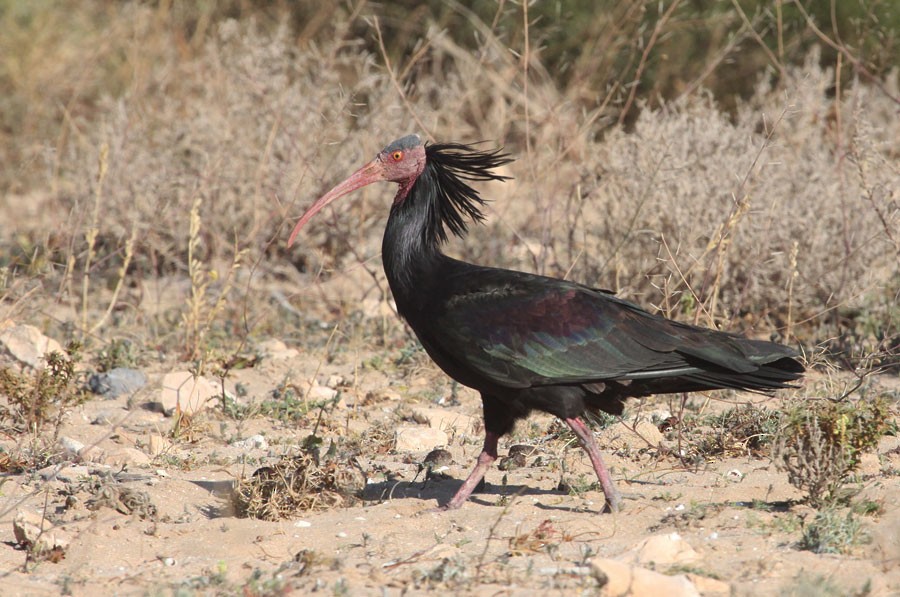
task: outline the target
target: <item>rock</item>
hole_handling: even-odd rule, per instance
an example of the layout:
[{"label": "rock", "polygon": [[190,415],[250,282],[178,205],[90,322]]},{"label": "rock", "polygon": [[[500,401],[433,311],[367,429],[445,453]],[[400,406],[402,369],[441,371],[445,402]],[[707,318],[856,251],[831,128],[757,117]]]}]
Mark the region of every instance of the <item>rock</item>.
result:
[{"label": "rock", "polygon": [[138,370],[129,368],[116,368],[104,373],[96,373],[90,377],[88,384],[93,393],[103,396],[108,399],[112,399],[124,394],[129,394],[133,393],[148,383],[144,373]]},{"label": "rock", "polygon": [[334,399],[338,394],[337,390],[331,388],[326,386],[314,385],[308,390],[307,397],[310,400],[317,400],[326,401]]},{"label": "rock", "polygon": [[45,481],[59,480],[65,483],[73,483],[90,476],[90,471],[86,465],[79,465],[67,466],[60,469],[58,465],[51,465],[39,471],[40,477]]},{"label": "rock", "polygon": [[345,385],[345,379],[340,375],[334,374],[329,376],[327,380],[325,385],[330,388],[335,389]]},{"label": "rock", "polygon": [[70,456],[78,456],[85,447],[85,444],[72,438],[65,436],[60,436],[58,442],[59,444],[66,453]]},{"label": "rock", "polygon": [[40,514],[26,510],[20,509],[16,513],[13,523],[14,536],[18,544],[38,552],[48,552],[54,550],[65,550],[71,541],[66,533],[59,529],[54,529],[52,523]]},{"label": "rock", "polygon": [[685,575],[669,576],[643,568],[631,566],[618,560],[597,557],[591,560],[590,564],[593,573],[601,587],[600,595],[607,597],[618,596],[639,597],[700,597],[700,593]]},{"label": "rock", "polygon": [[264,358],[272,360],[285,360],[295,358],[299,356],[299,351],[292,348],[288,348],[286,344],[280,340],[276,339],[269,339],[258,344],[257,348]]},{"label": "rock", "polygon": [[414,452],[429,451],[438,446],[443,446],[448,444],[448,436],[443,430],[423,427],[401,427],[396,429],[395,434],[395,449],[399,452]]},{"label": "rock", "polygon": [[114,468],[119,468],[123,466],[140,466],[149,464],[151,460],[150,456],[135,448],[127,447],[122,447],[109,450],[99,456],[97,461]]},{"label": "rock", "polygon": [[241,440],[234,441],[231,445],[237,448],[246,450],[253,449],[268,450],[268,443],[265,437],[261,434],[257,434]]},{"label": "rock", "polygon": [[63,347],[56,341],[46,336],[36,327],[25,324],[16,324],[9,319],[0,324],[0,345],[19,362],[33,368],[40,369],[45,365],[44,358],[50,352],[64,352]]},{"label": "rock", "polygon": [[725,597],[731,595],[731,584],[717,579],[698,575],[694,573],[685,573],[688,579],[704,597],[716,597],[720,596]]},{"label": "rock", "polygon": [[627,423],[620,421],[601,431],[600,436],[602,444],[612,449],[632,449],[653,448],[666,443],[665,438],[655,425],[648,420],[642,419],[636,423]]},{"label": "rock", "polygon": [[174,414],[179,408],[182,413],[192,415],[201,411],[211,399],[219,396],[221,388],[212,382],[201,376],[196,376],[186,371],[168,373],[163,379],[162,388],[157,401],[153,403],[154,407],[168,416]]},{"label": "rock", "polygon": [[621,556],[619,559],[626,562],[646,566],[652,564],[656,566],[668,566],[696,561],[700,555],[677,533],[673,533],[652,536],[639,542],[636,546]]}]

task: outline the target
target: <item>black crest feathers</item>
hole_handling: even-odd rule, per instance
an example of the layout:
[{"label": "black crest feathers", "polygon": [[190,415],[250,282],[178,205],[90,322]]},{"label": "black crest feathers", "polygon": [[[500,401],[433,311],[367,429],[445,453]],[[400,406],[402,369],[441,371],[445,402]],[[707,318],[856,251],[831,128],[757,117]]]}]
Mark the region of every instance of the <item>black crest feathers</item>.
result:
[{"label": "black crest feathers", "polygon": [[499,149],[481,151],[470,145],[454,143],[426,144],[426,166],[418,181],[424,185],[431,210],[430,236],[437,243],[447,242],[447,230],[458,237],[464,236],[467,230],[467,219],[479,222],[484,219],[481,208],[486,201],[467,182],[508,180],[509,177],[493,173],[494,169],[513,160]]}]

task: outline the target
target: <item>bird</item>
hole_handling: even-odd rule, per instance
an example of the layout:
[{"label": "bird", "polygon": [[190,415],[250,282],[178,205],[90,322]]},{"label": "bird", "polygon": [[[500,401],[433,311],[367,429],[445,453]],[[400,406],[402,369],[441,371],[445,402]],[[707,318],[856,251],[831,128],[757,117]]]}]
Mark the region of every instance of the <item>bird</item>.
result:
[{"label": "bird", "polygon": [[451,378],[481,394],[485,439],[474,468],[442,510],[458,509],[467,501],[498,456],[498,439],[512,431],[515,422],[535,411],[550,413],[565,422],[589,457],[605,497],[604,511],[618,512],[623,503],[585,418],[597,413],[622,414],[626,400],[655,394],[730,389],[770,394],[801,378],[805,370],[796,351],[783,345],[683,323],[650,312],[612,292],[553,277],[468,263],[445,255],[442,251],[450,236],[465,237],[470,224],[483,222],[486,202],[471,183],[508,180],[495,170],[513,160],[501,149],[480,149],[477,144],[423,142],[415,133],[389,143],[375,158],[315,201],[297,221],[287,243],[289,248],[311,218],[334,200],[380,180],[399,184],[391,206],[382,241],[382,263],[399,315],[407,322],[432,360]]}]

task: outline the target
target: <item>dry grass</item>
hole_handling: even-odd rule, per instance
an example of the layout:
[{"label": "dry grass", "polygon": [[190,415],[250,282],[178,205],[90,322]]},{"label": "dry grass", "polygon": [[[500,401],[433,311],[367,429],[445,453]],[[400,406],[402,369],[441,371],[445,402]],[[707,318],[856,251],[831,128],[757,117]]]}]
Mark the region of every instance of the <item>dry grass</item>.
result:
[{"label": "dry grass", "polygon": [[272,465],[259,468],[248,478],[239,480],[233,494],[233,501],[238,515],[272,521],[295,518],[305,512],[326,510],[353,505],[358,501],[359,495],[365,486],[365,476],[353,457],[338,458],[327,454],[321,457],[316,450],[304,450],[298,454],[285,457]]},{"label": "dry grass", "polygon": [[[311,201],[393,139],[413,131],[434,140],[496,143],[520,159],[507,168],[514,181],[482,188],[491,201],[487,223],[447,250],[470,261],[560,276],[601,287],[680,319],[776,339],[798,346],[832,380],[840,367],[862,374],[896,370],[900,336],[900,134],[898,73],[877,55],[855,50],[879,41],[890,55],[894,38],[874,36],[853,47],[810,15],[794,15],[792,32],[780,1],[730,4],[704,21],[712,39],[684,36],[694,14],[687,3],[625,2],[588,25],[578,56],[562,25],[542,29],[548,3],[490,3],[491,14],[443,2],[463,21],[466,38],[417,11],[404,21],[390,13],[375,21],[375,4],[296,8],[290,15],[252,2],[190,3],[20,3],[0,2],[0,227],[0,307],[0,316],[35,324],[59,340],[80,339],[98,370],[120,364],[194,362],[196,371],[218,371],[223,382],[258,340],[279,336],[325,373],[331,360],[367,349],[342,389],[354,410],[330,401],[327,430],[380,457],[388,454],[400,408],[355,386],[361,373],[394,381],[403,396],[417,377],[423,402],[448,391],[426,375],[429,361],[393,312],[379,254],[390,191],[379,186],[346,198],[312,222],[292,251],[284,247],[288,227]],[[349,502],[357,469],[304,452],[265,467],[240,482],[235,499],[241,513],[271,519]],[[757,457],[768,449],[772,413],[737,409],[710,424],[713,443],[691,445],[699,455]],[[284,392],[236,414],[296,430],[313,419],[306,395]],[[535,525],[517,530],[508,543],[510,553],[549,552],[565,535],[553,526]],[[421,578],[424,587],[473,577],[453,554]],[[203,417],[180,419],[177,439],[208,440],[215,432]],[[3,452],[0,469],[19,472],[54,459]],[[387,422],[361,413],[377,401]],[[814,396],[834,399],[843,392],[828,387]],[[747,53],[756,65],[744,61],[729,75],[729,65]],[[256,397],[279,389],[275,378]]]},{"label": "dry grass", "polygon": [[[124,51],[122,88],[97,85],[92,112],[63,119],[53,136],[41,131],[52,120],[46,114],[32,137],[16,138],[15,146],[55,143],[56,151],[21,156],[16,185],[7,176],[5,212],[16,215],[17,245],[4,245],[5,302],[13,312],[30,312],[24,297],[35,290],[58,301],[52,318],[77,321],[96,337],[128,324],[141,324],[148,340],[175,348],[181,339],[194,359],[203,352],[196,345],[232,334],[262,333],[283,314],[267,300],[266,281],[286,275],[298,289],[291,301],[303,309],[324,296],[314,282],[350,276],[354,287],[337,301],[324,292],[330,310],[382,298],[386,287],[376,262],[386,208],[381,188],[347,200],[313,224],[294,252],[286,254],[282,245],[284,225],[326,187],[392,139],[414,129],[439,140],[491,140],[521,157],[511,168],[515,182],[483,189],[494,200],[490,224],[451,249],[473,260],[570,277],[616,290],[674,315],[726,327],[795,334],[809,344],[841,332],[866,328],[863,340],[846,349],[884,350],[896,332],[899,246],[895,189],[900,181],[896,71],[877,87],[857,82],[830,96],[843,73],[822,67],[815,52],[801,65],[784,64],[776,88],[764,76],[752,97],[727,116],[708,95],[698,92],[641,112],[628,130],[608,124],[609,103],[584,111],[584,87],[558,87],[534,53],[518,59],[484,23],[472,23],[484,38],[478,52],[472,52],[438,30],[427,31],[420,51],[385,70],[346,34],[300,48],[287,25],[261,27],[251,20],[219,22],[183,51],[166,42],[166,20],[149,8],[129,5],[117,18],[106,42]],[[208,320],[198,321],[198,288],[210,306]],[[56,41],[64,59],[73,59],[72,39]],[[180,339],[171,329],[178,318],[191,322]],[[353,270],[369,271],[370,283],[360,283]],[[112,59],[102,46],[94,61]]]}]

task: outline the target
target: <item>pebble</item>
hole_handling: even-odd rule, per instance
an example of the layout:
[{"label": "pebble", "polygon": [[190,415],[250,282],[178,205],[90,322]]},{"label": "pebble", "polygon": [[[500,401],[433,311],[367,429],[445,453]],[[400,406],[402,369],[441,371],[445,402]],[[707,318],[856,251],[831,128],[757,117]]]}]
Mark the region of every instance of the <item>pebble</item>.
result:
[{"label": "pebble", "polygon": [[244,439],[234,441],[231,445],[237,448],[246,450],[253,449],[267,450],[269,446],[265,436],[260,434],[256,434]]},{"label": "pebble", "polygon": [[696,561],[700,556],[677,532],[651,536],[641,541],[621,556],[620,560],[635,564],[646,566],[652,564],[656,566],[666,566]]},{"label": "pebble", "polygon": [[142,451],[135,448],[127,447],[121,447],[107,451],[99,456],[97,461],[103,464],[116,468],[128,465],[148,465],[152,458]]},{"label": "pebble", "polygon": [[93,393],[100,395],[108,399],[112,399],[124,394],[131,394],[143,387],[148,382],[145,374],[139,370],[128,368],[116,368],[107,372],[101,373],[97,373],[91,376],[88,382],[89,387]]},{"label": "pebble", "polygon": [[54,524],[38,513],[23,509],[18,509],[13,521],[13,531],[17,543],[28,548],[41,552],[57,549],[64,550],[70,544],[70,539],[64,531],[53,528]]},{"label": "pebble", "polygon": [[151,403],[154,408],[168,416],[173,415],[179,407],[181,412],[188,415],[193,415],[204,409],[207,403],[220,395],[221,388],[211,381],[201,376],[197,376],[187,371],[177,371],[165,375],[162,382],[162,388],[156,400]]},{"label": "pebble", "polygon": [[744,475],[739,469],[731,469],[725,473],[725,477],[730,480],[736,482],[741,481]]},{"label": "pebble", "polygon": [[60,447],[70,456],[77,456],[85,449],[85,444],[73,438],[62,436],[58,440]]},{"label": "pebble", "polygon": [[444,446],[448,444],[448,437],[447,433],[439,429],[423,427],[401,427],[396,429],[395,434],[395,449],[399,452],[416,452],[429,451],[438,446]]},{"label": "pebble", "polygon": [[87,466],[82,465],[66,466],[60,469],[58,465],[52,465],[40,470],[39,474],[42,480],[47,481],[58,480],[67,483],[73,483],[79,480],[90,476],[90,471]]},{"label": "pebble", "polygon": [[321,400],[325,401],[334,399],[338,393],[336,390],[327,386],[313,385],[308,391],[307,398],[311,400]]},{"label": "pebble", "polygon": [[632,566],[617,560],[599,557],[591,559],[590,564],[593,574],[599,583],[604,595],[627,595],[631,597],[658,597],[662,595],[669,597],[700,597],[700,593],[691,581],[684,575],[669,576],[643,568]]},{"label": "pebble", "polygon": [[284,342],[278,339],[273,338],[262,342],[258,344],[257,348],[264,358],[272,360],[285,360],[295,358],[299,356],[299,351],[292,348],[288,348]]}]

